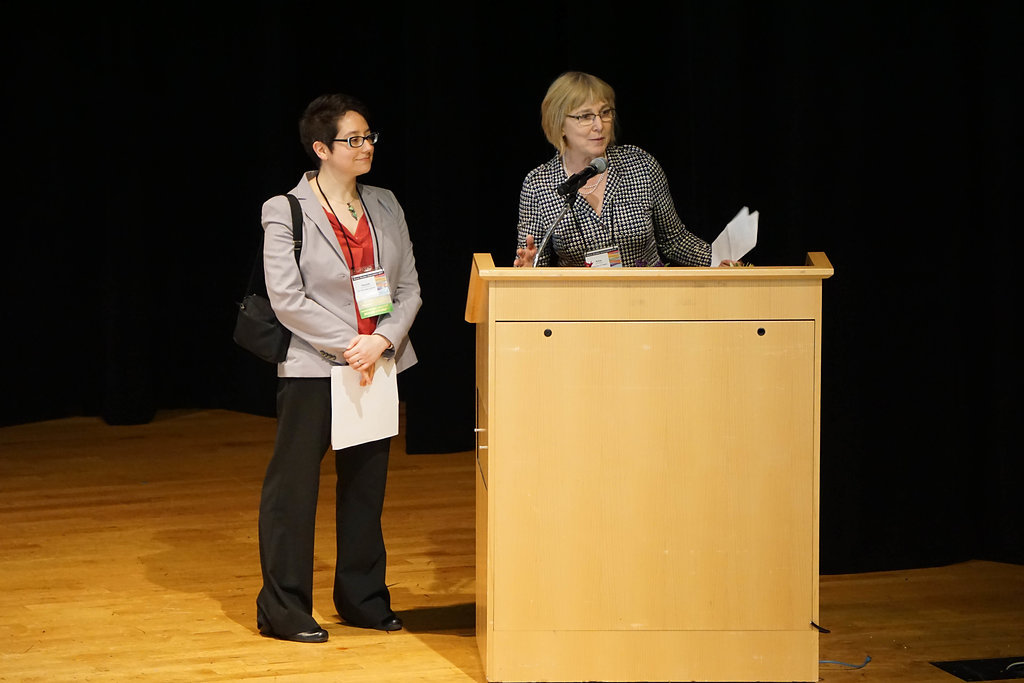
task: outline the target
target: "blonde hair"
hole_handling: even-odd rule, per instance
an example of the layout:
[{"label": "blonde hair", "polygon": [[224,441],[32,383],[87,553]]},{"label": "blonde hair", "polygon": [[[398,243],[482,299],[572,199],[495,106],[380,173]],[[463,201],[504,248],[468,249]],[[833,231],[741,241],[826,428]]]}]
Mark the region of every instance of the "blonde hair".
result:
[{"label": "blonde hair", "polygon": [[[551,83],[541,105],[541,125],[547,139],[561,154],[565,151],[563,133],[566,117],[570,111],[592,102],[604,101],[608,107],[615,108],[615,92],[609,84],[597,77],[583,72],[569,71],[561,75]],[[612,129],[609,140],[610,144],[614,144],[616,122]]]}]

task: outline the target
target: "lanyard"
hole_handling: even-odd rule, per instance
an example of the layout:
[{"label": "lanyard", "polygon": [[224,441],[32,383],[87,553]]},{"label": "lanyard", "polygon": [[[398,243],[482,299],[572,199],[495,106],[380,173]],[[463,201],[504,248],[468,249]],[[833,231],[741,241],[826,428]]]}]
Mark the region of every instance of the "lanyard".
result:
[{"label": "lanyard", "polygon": [[[341,229],[349,255],[349,266],[351,271],[355,272],[355,264],[348,233],[341,221],[319,183],[318,174],[314,179],[331,212],[337,219]],[[379,241],[372,218],[365,204],[362,200],[361,193],[357,184],[357,195],[361,204],[372,234],[372,243],[376,249],[375,260],[375,265],[380,263],[380,245]]]},{"label": "lanyard", "polygon": [[[591,208],[591,212],[594,216],[594,220],[596,228],[596,232],[603,233],[601,237],[607,236],[609,245],[615,245],[615,228],[612,202],[607,202],[603,205],[600,217]],[[583,244],[583,250],[586,251],[589,240],[587,238],[587,232],[581,223],[579,215],[575,212],[575,204],[572,205],[571,210],[572,219],[571,222]],[[605,217],[607,217],[607,227],[605,224]],[[559,232],[556,228],[555,235]]]}]

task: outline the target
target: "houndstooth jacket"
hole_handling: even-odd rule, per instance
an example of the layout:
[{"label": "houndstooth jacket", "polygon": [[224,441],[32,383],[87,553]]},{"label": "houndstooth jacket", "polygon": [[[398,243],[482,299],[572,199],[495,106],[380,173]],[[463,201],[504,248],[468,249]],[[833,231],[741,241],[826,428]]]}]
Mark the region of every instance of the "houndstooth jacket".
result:
[{"label": "houndstooth jacket", "polygon": [[[620,249],[623,265],[629,267],[672,265],[709,266],[711,258],[711,246],[687,230],[676,212],[664,171],[654,157],[635,145],[610,146],[605,154],[609,164],[601,215],[597,215],[589,203],[578,198],[568,212],[558,223],[546,248],[539,258],[538,265],[585,266],[585,252],[615,245]],[[564,207],[565,199],[557,195],[556,187],[567,179],[560,155],[556,155],[553,159],[531,171],[523,181],[520,198],[518,230],[518,247],[525,247],[526,235],[533,235],[535,243],[539,247],[545,232]]]}]

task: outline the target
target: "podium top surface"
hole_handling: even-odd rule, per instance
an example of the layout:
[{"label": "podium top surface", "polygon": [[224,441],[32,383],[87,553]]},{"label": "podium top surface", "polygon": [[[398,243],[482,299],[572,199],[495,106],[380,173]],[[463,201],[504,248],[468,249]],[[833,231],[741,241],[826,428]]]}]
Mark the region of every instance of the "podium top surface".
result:
[{"label": "podium top surface", "polygon": [[495,267],[491,254],[475,253],[473,259],[473,275],[483,280],[527,279],[598,280],[605,278],[628,280],[647,280],[668,279],[721,280],[737,278],[800,279],[826,279],[833,274],[833,267],[824,252],[808,252],[805,265],[799,266],[730,267],[676,267],[614,268],[554,267],[535,268]]},{"label": "podium top surface", "polygon": [[821,281],[833,275],[832,265],[823,252],[808,252],[805,265],[799,266],[730,267],[674,267],[618,268],[553,267],[533,268],[495,267],[491,254],[479,253],[474,254],[467,299],[466,320],[473,323],[482,321],[487,307],[487,291],[495,287],[505,289],[572,287],[631,290],[636,286],[654,287],[677,286],[689,288],[712,284],[730,290],[752,286],[758,288],[777,286],[810,285],[820,287]]}]

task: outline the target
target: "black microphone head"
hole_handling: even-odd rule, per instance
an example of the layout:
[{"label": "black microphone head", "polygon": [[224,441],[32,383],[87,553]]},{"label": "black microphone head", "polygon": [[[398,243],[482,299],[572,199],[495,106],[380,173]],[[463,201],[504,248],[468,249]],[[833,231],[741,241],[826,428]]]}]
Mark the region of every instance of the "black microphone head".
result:
[{"label": "black microphone head", "polygon": [[599,157],[592,160],[589,165],[595,169],[597,173],[601,173],[605,171],[608,167],[608,163],[606,159],[602,157]]}]

